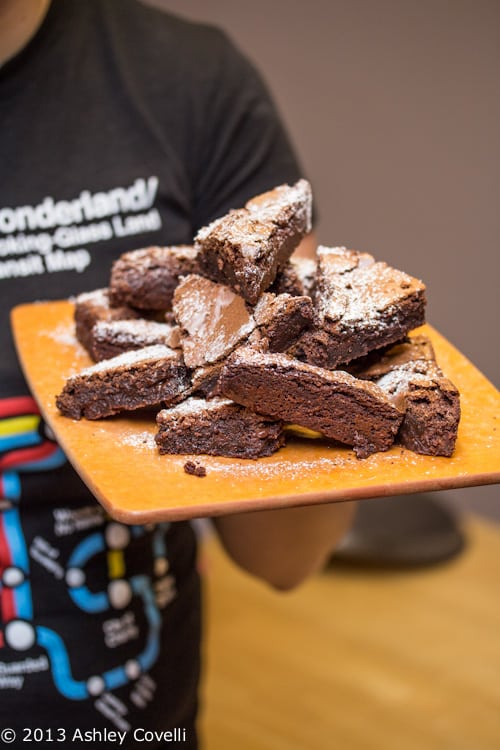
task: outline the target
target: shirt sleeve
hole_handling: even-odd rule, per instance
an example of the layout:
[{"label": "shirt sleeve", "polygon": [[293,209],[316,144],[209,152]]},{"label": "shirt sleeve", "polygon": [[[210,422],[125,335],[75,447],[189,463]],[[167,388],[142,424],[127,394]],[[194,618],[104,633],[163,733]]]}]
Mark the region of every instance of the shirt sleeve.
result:
[{"label": "shirt sleeve", "polygon": [[193,188],[193,215],[195,230],[233,208],[240,208],[250,197],[284,183],[292,183],[304,175],[276,106],[263,79],[252,63],[234,46],[222,32],[219,32],[219,49],[210,86],[205,89],[205,112],[201,131],[201,140],[195,172]]}]

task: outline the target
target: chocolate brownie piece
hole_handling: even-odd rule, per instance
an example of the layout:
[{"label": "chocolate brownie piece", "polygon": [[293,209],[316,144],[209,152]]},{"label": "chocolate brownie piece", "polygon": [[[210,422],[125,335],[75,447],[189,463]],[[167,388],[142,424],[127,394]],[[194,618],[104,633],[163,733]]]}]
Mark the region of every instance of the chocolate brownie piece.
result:
[{"label": "chocolate brownie piece", "polygon": [[62,392],[56,397],[56,404],[62,415],[77,419],[83,417],[90,419],[97,419],[126,411],[173,402],[181,398],[190,386],[189,373],[183,362],[180,351],[161,345],[157,345],[139,350],[127,352],[111,359],[102,361],[68,378]]},{"label": "chocolate brownie piece", "polygon": [[369,366],[359,377],[367,377],[377,384],[405,414],[397,437],[403,446],[415,452],[428,455],[451,456],[455,447],[460,416],[460,398],[458,390],[450,380],[446,378],[434,359],[431,343],[425,337],[420,336],[389,349],[384,355],[380,363]]},{"label": "chocolate brownie piece", "polygon": [[92,330],[95,324],[99,321],[106,321],[136,319],[140,317],[139,312],[126,305],[116,307],[112,307],[110,303],[110,297],[108,288],[104,288],[82,293],[75,298],[74,316],[76,337],[93,358],[92,347]]},{"label": "chocolate brownie piece", "polygon": [[266,418],[228,399],[216,398],[209,400],[191,397],[176,406],[161,410],[157,416],[158,431],[155,438],[160,454],[203,454],[254,459],[272,454],[284,444],[283,424],[281,420]]},{"label": "chocolate brownie piece", "polygon": [[287,350],[296,342],[300,335],[311,323],[313,319],[313,310],[311,298],[307,296],[294,296],[285,293],[278,295],[264,293],[257,304],[253,312],[253,316],[258,328],[258,336],[261,348],[274,352],[282,352]]},{"label": "chocolate brownie piece", "polygon": [[203,274],[215,281],[227,284],[251,304],[256,304],[260,296],[274,281],[279,269],[284,266],[301,240],[311,230],[311,189],[307,180],[299,180],[294,186],[282,185],[249,201],[244,208],[234,210],[199,230],[195,238],[195,246],[199,252],[199,261]]},{"label": "chocolate brownie piece", "polygon": [[304,179],[300,179],[293,185],[283,184],[263,193],[257,195],[246,202],[245,209],[261,218],[269,218],[277,225],[285,227],[301,237],[310,232],[312,227],[312,191],[310,183]]},{"label": "chocolate brownie piece", "polygon": [[99,361],[116,356],[124,352],[143,348],[149,346],[160,344],[174,348],[180,348],[180,334],[178,326],[144,319],[130,320],[99,321],[94,326],[91,333],[91,348],[93,359]]},{"label": "chocolate brownie piece", "polygon": [[319,246],[318,251],[318,268],[314,298],[316,321],[313,330],[305,333],[294,352],[297,357],[307,362],[331,369],[365,355],[371,351],[399,341],[411,330],[425,322],[425,287],[422,282],[382,262],[377,262],[368,254],[340,248],[330,248]]},{"label": "chocolate brownie piece", "polygon": [[206,366],[224,358],[254,330],[256,324],[242,297],[238,295],[228,286],[214,282],[201,276],[191,274],[182,279],[174,293],[173,310],[181,331],[181,344],[187,366],[193,368]]},{"label": "chocolate brownie piece", "polygon": [[298,256],[299,257],[292,257],[278,273],[275,280],[268,291],[278,294],[287,293],[298,296],[305,295],[312,296],[313,291],[315,284],[317,269],[317,263],[315,259]]},{"label": "chocolate brownie piece", "polygon": [[179,246],[161,247],[155,246],[139,249],[122,254],[112,267],[110,281],[110,298],[113,305],[126,304],[142,310],[170,310],[174,291],[182,275],[198,272],[197,252],[192,246],[181,245]]},{"label": "chocolate brownie piece", "polygon": [[423,335],[406,336],[402,341],[379,350],[374,350],[364,357],[351,361],[346,369],[353,375],[374,381],[391,371],[397,366],[420,360],[436,361],[434,350],[430,339]]},{"label": "chocolate brownie piece", "polygon": [[[309,325],[312,319],[312,302],[308,296],[294,297],[288,294],[275,295],[270,293],[264,293],[253,311],[251,322],[257,328],[238,326],[237,335],[227,338],[234,320],[230,316],[228,321],[221,319],[205,333],[203,328],[196,331],[188,344],[193,344],[197,363],[205,359],[207,363],[197,367],[193,372],[192,381],[193,393],[210,397],[219,394],[219,377],[226,357],[238,346],[248,344],[264,351],[283,352],[293,345],[305,327]],[[209,364],[210,354],[213,350],[212,341],[216,342],[219,349],[218,353],[225,352],[214,364]],[[189,309],[184,311],[191,326],[197,315],[191,315]],[[184,339],[189,363],[193,361],[191,357],[191,350],[187,348],[187,339]],[[210,305],[206,304],[208,315],[210,321],[214,316],[210,315]],[[211,352],[207,354],[207,344]]]},{"label": "chocolate brownie piece", "polygon": [[225,363],[220,380],[220,390],[223,395],[258,412],[320,432],[325,436],[352,446],[357,456],[363,458],[376,451],[386,450],[392,445],[404,414],[378,386],[368,381],[359,380],[345,372],[328,370],[301,362],[285,354],[263,353],[247,347],[242,347],[232,354]]},{"label": "chocolate brownie piece", "polygon": [[192,372],[191,387],[191,391],[193,395],[209,398],[220,395],[219,390],[219,379],[224,362],[224,359],[212,365],[209,365],[197,368]]},{"label": "chocolate brownie piece", "polygon": [[204,368],[222,361],[238,346],[250,340],[260,348],[281,352],[294,344],[300,334],[311,321],[313,315],[311,299],[306,296],[296,297],[286,294],[277,296],[270,293],[264,293],[255,308],[250,308],[241,296],[236,294],[230,287],[212,281],[204,277],[192,274],[182,279],[174,294],[173,311],[180,328],[181,344],[187,366],[191,368]]}]

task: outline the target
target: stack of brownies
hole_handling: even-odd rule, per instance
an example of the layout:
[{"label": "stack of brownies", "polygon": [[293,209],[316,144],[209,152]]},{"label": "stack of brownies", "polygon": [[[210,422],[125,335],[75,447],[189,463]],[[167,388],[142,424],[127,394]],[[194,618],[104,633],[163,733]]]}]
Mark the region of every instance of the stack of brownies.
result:
[{"label": "stack of brownies", "polygon": [[204,454],[246,458],[266,457],[284,445],[290,425],[299,425],[352,448],[359,459],[389,448],[395,441],[414,452],[450,457],[454,449],[460,415],[459,392],[438,367],[429,339],[409,333],[425,322],[425,284],[366,253],[339,247],[318,246],[315,260],[291,255],[311,229],[311,187],[305,179],[293,185],[280,185],[199,230],[192,246],[152,247],[126,252],[112,265],[109,287],[79,295],[75,305],[76,336],[96,363],[68,379],[56,402],[61,413],[73,419],[97,419],[148,407],[156,408],[156,443],[161,453]]}]

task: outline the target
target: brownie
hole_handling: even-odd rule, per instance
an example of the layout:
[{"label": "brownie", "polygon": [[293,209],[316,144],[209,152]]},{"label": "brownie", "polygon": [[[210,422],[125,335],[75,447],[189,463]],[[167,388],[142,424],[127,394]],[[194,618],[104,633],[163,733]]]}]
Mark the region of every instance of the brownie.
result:
[{"label": "brownie", "polygon": [[380,387],[368,381],[360,380],[343,371],[331,371],[299,361],[285,354],[263,353],[248,347],[242,347],[232,354],[225,363],[219,382],[222,395],[261,413],[320,432],[327,437],[352,446],[357,456],[363,458],[376,451],[386,450],[392,445],[404,414],[384,392]]},{"label": "brownie", "polygon": [[275,280],[268,291],[278,294],[287,293],[298,296],[305,295],[312,296],[313,291],[315,284],[317,269],[317,263],[315,259],[298,256],[299,257],[292,257],[278,273]]},{"label": "brownie", "polygon": [[143,348],[149,346],[160,344],[174,348],[180,348],[180,334],[178,326],[144,319],[130,320],[99,321],[94,326],[91,333],[91,352],[94,360],[99,361],[116,356],[124,352]]},{"label": "brownie", "polygon": [[276,225],[284,227],[289,231],[301,236],[300,238],[312,230],[312,192],[310,183],[304,179],[300,179],[293,185],[283,184],[263,193],[257,195],[246,202],[245,207],[249,212],[263,218],[270,218]]},{"label": "brownie", "polygon": [[283,424],[281,420],[264,417],[228,399],[216,398],[209,400],[192,397],[175,406],[161,410],[157,416],[158,431],[155,438],[160,453],[181,454],[203,454],[254,459],[272,454],[284,444]]},{"label": "brownie", "polygon": [[430,360],[435,362],[435,353],[431,342],[425,335],[412,335],[397,343],[371,352],[365,356],[350,362],[347,368],[350,374],[375,381],[392,370],[397,366],[420,360]]},{"label": "brownie", "polygon": [[209,398],[220,395],[219,390],[219,379],[224,362],[224,359],[214,364],[201,367],[195,369],[192,374],[191,385],[191,391],[193,395]]},{"label": "brownie", "polygon": [[301,240],[311,230],[311,189],[307,180],[299,180],[294,186],[282,185],[249,201],[244,208],[233,210],[200,230],[195,237],[195,245],[199,253],[198,257],[202,273],[211,279],[229,286],[251,304],[256,304],[261,294],[273,283],[280,268],[284,266]]},{"label": "brownie", "polygon": [[182,275],[198,272],[197,251],[190,245],[180,245],[165,247],[152,246],[124,253],[112,266],[110,281],[110,298],[113,305],[126,304],[142,310],[170,310],[174,291]]},{"label": "brownie", "polygon": [[140,317],[140,313],[126,305],[122,305],[117,307],[112,307],[110,303],[110,297],[108,288],[104,288],[82,293],[75,298],[74,316],[76,337],[92,357],[93,356],[92,349],[93,342],[92,333],[93,326],[99,321],[109,321],[135,319]]},{"label": "brownie", "polygon": [[[264,351],[285,351],[294,343],[302,330],[310,323],[312,312],[311,301],[309,297],[292,297],[288,294],[278,295],[264,293],[253,312],[253,320],[256,326],[248,336],[246,332],[241,336],[236,337],[238,341],[235,347],[224,347],[226,354],[214,363],[206,363],[196,367],[192,374],[192,393],[207,398],[219,395],[219,379],[225,360],[232,350],[240,345],[250,345]],[[202,361],[206,356],[204,347],[205,341],[201,334],[198,338],[199,346],[195,348],[198,361]],[[224,339],[225,330],[219,338],[216,330],[209,332],[207,339],[213,337],[219,342]],[[188,353],[188,362],[192,362]]]},{"label": "brownie", "polygon": [[399,442],[407,448],[421,454],[440,456],[452,456],[455,447],[460,416],[460,398],[458,390],[450,380],[446,378],[434,359],[431,342],[422,335],[389,349],[384,355],[379,364],[374,363],[358,376],[372,379],[394,402],[405,413],[398,435]]},{"label": "brownie", "polygon": [[254,330],[256,324],[242,297],[237,294],[228,286],[214,282],[199,275],[191,274],[182,279],[174,293],[173,310],[181,331],[181,344],[187,366],[193,368],[206,366],[224,358]]},{"label": "brownie", "polygon": [[299,359],[330,369],[365,355],[371,351],[399,341],[410,331],[425,322],[425,287],[422,282],[382,262],[376,262],[371,255],[341,248],[330,248],[319,246],[318,251],[318,269],[314,294],[315,322],[313,329],[305,333],[294,352]]},{"label": "brownie", "polygon": [[165,346],[157,345],[139,350],[127,352],[111,359],[102,361],[68,378],[62,392],[56,397],[56,404],[62,415],[76,419],[97,419],[126,411],[173,402],[181,398],[190,386],[189,373],[183,362],[181,352]]},{"label": "brownie", "polygon": [[253,312],[253,316],[258,328],[258,334],[260,342],[260,347],[273,352],[281,352],[285,351],[295,344],[300,335],[311,323],[313,319],[313,310],[311,298],[307,296],[293,296],[287,293],[276,295],[269,293],[264,293],[257,304]]}]

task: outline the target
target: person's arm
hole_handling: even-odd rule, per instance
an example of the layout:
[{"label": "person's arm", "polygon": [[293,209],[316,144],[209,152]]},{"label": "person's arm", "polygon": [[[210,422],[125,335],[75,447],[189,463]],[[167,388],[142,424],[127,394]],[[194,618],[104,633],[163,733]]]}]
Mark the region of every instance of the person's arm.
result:
[{"label": "person's arm", "polygon": [[270,584],[274,588],[285,591],[294,588],[308,577],[322,568],[338,543],[351,524],[356,504],[352,502],[335,503],[251,512],[213,518],[214,525],[224,548],[233,561],[246,571]]}]

